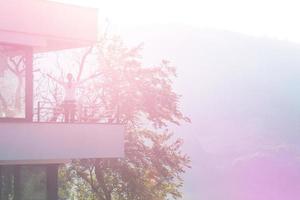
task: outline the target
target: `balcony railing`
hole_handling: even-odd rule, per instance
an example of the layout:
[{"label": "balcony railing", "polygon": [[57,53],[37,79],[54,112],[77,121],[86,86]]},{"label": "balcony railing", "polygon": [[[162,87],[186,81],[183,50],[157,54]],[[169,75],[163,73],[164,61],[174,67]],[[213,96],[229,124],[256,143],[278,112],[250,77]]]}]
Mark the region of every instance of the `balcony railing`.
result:
[{"label": "balcony railing", "polygon": [[[104,106],[95,106],[83,105],[76,102],[74,109],[74,119],[71,123],[108,123],[106,124],[120,123],[119,116],[119,107],[117,106],[113,109],[109,110],[102,107]],[[58,104],[53,102],[48,102],[38,101],[35,110],[33,120],[35,122],[51,122],[64,123],[66,118],[65,113],[65,108],[63,103]]]}]

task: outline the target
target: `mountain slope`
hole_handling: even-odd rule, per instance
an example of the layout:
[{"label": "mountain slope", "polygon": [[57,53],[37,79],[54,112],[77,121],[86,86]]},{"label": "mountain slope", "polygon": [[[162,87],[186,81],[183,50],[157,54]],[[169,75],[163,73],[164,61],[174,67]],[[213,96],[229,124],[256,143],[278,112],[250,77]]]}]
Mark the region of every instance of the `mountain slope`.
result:
[{"label": "mountain slope", "polygon": [[187,124],[176,128],[176,133],[186,141],[185,149],[192,158],[192,169],[187,173],[185,188],[185,199],[224,200],[275,200],[284,199],[291,200],[300,198],[300,192],[296,189],[300,187],[299,152],[300,136],[299,132],[300,108],[300,45],[266,38],[256,38],[236,33],[212,30],[202,30],[181,26],[155,26],[151,27],[140,27],[122,31],[125,42],[133,45],[143,41],[145,45],[144,56],[145,64],[151,64],[158,63],[160,59],[168,59],[178,67],[178,78],[176,82],[176,88],[183,97],[182,107],[186,114],[192,118],[192,124]]}]

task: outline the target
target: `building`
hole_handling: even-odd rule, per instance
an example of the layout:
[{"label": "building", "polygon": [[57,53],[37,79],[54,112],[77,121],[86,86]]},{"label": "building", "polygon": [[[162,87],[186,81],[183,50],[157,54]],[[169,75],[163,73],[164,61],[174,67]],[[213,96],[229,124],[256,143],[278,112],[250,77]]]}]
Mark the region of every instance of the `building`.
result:
[{"label": "building", "polygon": [[[69,5],[43,0],[0,0],[0,200],[7,200],[5,195],[10,195],[15,200],[29,199],[22,193],[26,183],[25,178],[32,176],[36,173],[40,173],[46,180],[39,197],[29,197],[33,199],[57,200],[57,177],[58,165],[72,159],[110,157],[123,157],[123,126],[119,124],[109,124],[61,123],[54,122],[50,123],[33,122],[34,111],[33,86],[34,82],[33,63],[33,57],[34,53],[46,52],[90,46],[97,42],[97,9]],[[7,73],[6,69],[11,69],[11,74]],[[12,91],[18,91],[18,93],[12,94]],[[14,104],[13,109],[8,104]]]}]

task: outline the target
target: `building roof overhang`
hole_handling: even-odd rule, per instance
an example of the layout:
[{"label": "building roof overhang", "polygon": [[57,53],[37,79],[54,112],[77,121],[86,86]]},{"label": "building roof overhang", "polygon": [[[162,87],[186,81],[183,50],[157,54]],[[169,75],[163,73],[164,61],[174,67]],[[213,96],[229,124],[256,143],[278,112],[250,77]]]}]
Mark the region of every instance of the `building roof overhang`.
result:
[{"label": "building roof overhang", "polygon": [[35,52],[42,52],[59,50],[73,48],[77,48],[91,45],[97,41],[97,26],[98,24],[97,9],[64,4],[45,0],[14,0],[6,1],[0,0],[0,43],[28,46],[32,47]]}]

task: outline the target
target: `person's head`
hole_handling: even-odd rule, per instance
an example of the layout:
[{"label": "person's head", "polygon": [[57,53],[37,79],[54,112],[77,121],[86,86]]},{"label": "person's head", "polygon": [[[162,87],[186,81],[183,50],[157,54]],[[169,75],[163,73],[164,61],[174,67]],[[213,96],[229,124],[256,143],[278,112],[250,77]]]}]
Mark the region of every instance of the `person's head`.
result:
[{"label": "person's head", "polygon": [[73,80],[73,76],[70,72],[69,74],[68,72],[67,77],[68,82],[74,81]]}]

